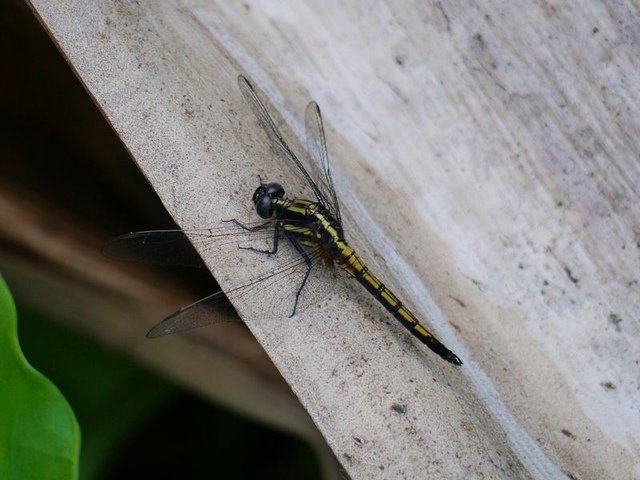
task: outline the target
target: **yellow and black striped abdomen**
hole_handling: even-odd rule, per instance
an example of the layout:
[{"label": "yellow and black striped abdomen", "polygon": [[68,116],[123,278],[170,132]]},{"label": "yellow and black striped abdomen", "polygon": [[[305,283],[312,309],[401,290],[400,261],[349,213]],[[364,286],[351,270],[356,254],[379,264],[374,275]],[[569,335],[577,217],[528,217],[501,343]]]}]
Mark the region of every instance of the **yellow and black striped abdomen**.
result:
[{"label": "yellow and black striped abdomen", "polygon": [[395,294],[384,285],[368,268],[353,249],[342,242],[338,247],[341,253],[338,263],[342,269],[364,286],[366,290],[370,293],[408,330],[423,343],[444,359],[456,365],[462,364],[459,358],[442,344],[437,338],[422,325],[408,308],[402,304]]}]

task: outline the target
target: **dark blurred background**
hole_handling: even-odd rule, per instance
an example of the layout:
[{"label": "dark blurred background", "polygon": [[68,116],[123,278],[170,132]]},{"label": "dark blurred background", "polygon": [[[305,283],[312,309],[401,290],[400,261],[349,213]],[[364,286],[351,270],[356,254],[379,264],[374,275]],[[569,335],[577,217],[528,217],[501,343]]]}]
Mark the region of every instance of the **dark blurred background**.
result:
[{"label": "dark blurred background", "polygon": [[[117,286],[129,271],[99,256],[101,242],[125,231],[173,227],[173,222],[127,152],[27,5],[17,0],[0,2],[0,52],[3,70],[0,80],[0,268],[18,304],[20,341],[27,359],[59,387],[75,411],[82,430],[81,479],[135,478],[321,478],[319,457],[308,442],[238,415],[168,381],[162,373],[152,373],[132,357],[120,332],[112,333],[104,321],[105,305],[137,305],[141,311],[157,300],[169,306],[216,290],[215,282],[206,271],[130,270],[142,286],[149,284],[157,296],[150,298],[144,289],[119,293]],[[284,384],[257,346],[251,346],[255,363],[265,364],[263,375],[276,385]],[[235,333],[245,342],[254,342],[241,326]],[[117,303],[126,292],[129,297]]]}]

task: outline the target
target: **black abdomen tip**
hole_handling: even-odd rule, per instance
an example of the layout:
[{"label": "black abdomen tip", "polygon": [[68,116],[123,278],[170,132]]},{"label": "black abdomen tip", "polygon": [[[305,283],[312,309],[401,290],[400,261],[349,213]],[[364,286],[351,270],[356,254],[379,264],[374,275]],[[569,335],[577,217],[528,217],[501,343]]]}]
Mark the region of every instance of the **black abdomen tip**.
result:
[{"label": "black abdomen tip", "polygon": [[442,358],[447,361],[457,366],[461,366],[463,363],[458,356],[451,351],[447,348],[440,342],[436,339],[432,337],[432,341],[427,344],[432,350]]},{"label": "black abdomen tip", "polygon": [[447,354],[443,355],[441,355],[444,359],[453,364],[457,366],[461,366],[463,363],[457,355],[450,351],[447,351]]}]

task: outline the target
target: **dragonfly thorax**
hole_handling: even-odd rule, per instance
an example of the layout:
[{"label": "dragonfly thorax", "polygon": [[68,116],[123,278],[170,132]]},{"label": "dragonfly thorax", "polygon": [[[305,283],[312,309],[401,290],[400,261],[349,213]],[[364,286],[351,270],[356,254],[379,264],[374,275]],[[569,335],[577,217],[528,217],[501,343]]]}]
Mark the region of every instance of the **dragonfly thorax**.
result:
[{"label": "dragonfly thorax", "polygon": [[268,219],[272,217],[275,213],[275,200],[283,199],[285,194],[284,188],[278,183],[274,182],[267,184],[261,184],[256,190],[253,195],[253,202],[256,208],[257,213],[261,218]]}]

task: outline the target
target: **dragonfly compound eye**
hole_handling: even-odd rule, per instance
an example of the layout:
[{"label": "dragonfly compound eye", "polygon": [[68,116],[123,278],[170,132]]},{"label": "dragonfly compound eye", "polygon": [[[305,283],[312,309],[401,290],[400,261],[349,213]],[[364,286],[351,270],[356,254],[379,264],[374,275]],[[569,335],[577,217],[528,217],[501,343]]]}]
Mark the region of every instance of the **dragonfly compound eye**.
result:
[{"label": "dragonfly compound eye", "polygon": [[285,193],[284,188],[278,183],[273,182],[266,185],[266,192],[269,197],[274,198],[283,198]]},{"label": "dragonfly compound eye", "polygon": [[263,198],[267,193],[266,186],[262,183],[255,191],[252,198],[253,203],[257,205],[261,198]]},{"label": "dragonfly compound eye", "polygon": [[264,186],[260,186],[255,192],[253,197],[253,201],[255,205],[258,215],[262,218],[267,219],[271,218],[274,214],[274,209],[273,200],[271,196],[267,193],[267,188]]},{"label": "dragonfly compound eye", "polygon": [[265,195],[260,197],[256,203],[256,210],[258,214],[261,218],[267,219],[272,217],[274,213],[274,208],[272,200],[269,196]]}]

